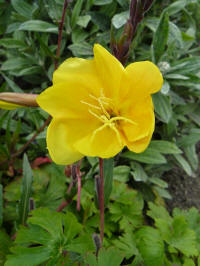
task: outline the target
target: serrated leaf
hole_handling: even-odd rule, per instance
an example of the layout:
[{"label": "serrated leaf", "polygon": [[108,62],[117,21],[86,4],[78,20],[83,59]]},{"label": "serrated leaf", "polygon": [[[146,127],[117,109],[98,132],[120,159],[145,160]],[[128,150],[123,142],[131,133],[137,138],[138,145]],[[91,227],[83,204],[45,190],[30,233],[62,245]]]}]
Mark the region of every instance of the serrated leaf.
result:
[{"label": "serrated leaf", "polygon": [[175,143],[163,140],[154,140],[150,142],[149,148],[150,148],[163,154],[179,154],[183,152],[177,147]]},{"label": "serrated leaf", "polygon": [[61,235],[63,231],[62,228],[62,214],[57,212],[53,212],[46,208],[39,208],[34,210],[30,213],[32,213],[32,218],[31,216],[28,220],[29,223],[33,224],[38,225],[49,232],[52,236],[52,237],[56,237]]},{"label": "serrated leaf", "polygon": [[158,62],[160,58],[164,52],[165,48],[166,45],[168,40],[169,26],[169,17],[167,12],[163,12],[160,19],[158,26],[153,37],[153,44],[152,42],[153,48],[153,54],[156,62]]},{"label": "serrated leaf", "polygon": [[137,161],[149,164],[161,164],[166,163],[166,160],[164,156],[163,156],[158,152],[149,148],[143,152],[138,154],[130,151],[128,151],[122,154],[121,157],[126,158]]},{"label": "serrated leaf", "polygon": [[139,252],[136,246],[136,239],[135,234],[134,236],[132,232],[127,232],[129,233],[126,233],[122,236],[118,236],[120,237],[112,242],[112,243],[125,255],[126,259],[128,259],[134,255],[139,255]]},{"label": "serrated leaf", "polygon": [[150,209],[150,210],[147,211],[148,216],[150,216],[153,220],[154,218],[154,220],[159,218],[164,220],[170,223],[172,222],[172,218],[171,217],[167,211],[163,206],[158,206],[155,204],[151,202],[149,202],[148,205]]},{"label": "serrated leaf", "polygon": [[26,154],[24,154],[23,163],[23,177],[21,191],[21,195],[19,205],[19,222],[24,225],[28,216],[29,210],[29,202],[32,191],[32,187],[33,177],[32,170],[29,163],[28,158]]},{"label": "serrated leaf", "polygon": [[139,230],[136,234],[137,238],[137,246],[144,260],[146,266],[148,266],[163,265],[164,261],[164,244],[162,239],[159,233],[159,231],[151,227],[145,226]]},{"label": "serrated leaf", "polygon": [[79,222],[78,224],[77,218],[74,216],[75,215],[69,212],[67,212],[63,219],[63,223],[65,228],[64,233],[65,236],[67,241],[70,242],[75,236],[76,235],[80,232],[81,232],[82,228],[82,226]]},{"label": "serrated leaf", "polygon": [[54,33],[58,33],[58,29],[55,25],[48,22],[47,22],[40,20],[30,20],[23,23],[19,26],[18,30],[31,31],[41,32]]},{"label": "serrated leaf", "polygon": [[14,266],[18,265],[23,266],[34,266],[39,265],[44,262],[48,260],[50,257],[50,250],[46,247],[41,246],[39,247],[28,248],[20,246],[16,246],[16,247],[11,248],[12,253],[14,253],[13,255],[9,255],[7,256],[7,260],[5,264],[5,266]]}]

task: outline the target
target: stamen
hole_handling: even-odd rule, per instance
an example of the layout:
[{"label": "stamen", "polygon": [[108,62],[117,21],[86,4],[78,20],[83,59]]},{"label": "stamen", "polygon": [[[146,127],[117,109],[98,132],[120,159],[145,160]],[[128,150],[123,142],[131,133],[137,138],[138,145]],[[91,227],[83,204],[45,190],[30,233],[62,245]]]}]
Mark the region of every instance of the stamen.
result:
[{"label": "stamen", "polygon": [[110,119],[110,115],[109,114],[104,107],[101,101],[101,99],[98,99],[99,105],[100,105],[103,112],[106,116],[109,120]]},{"label": "stamen", "polygon": [[92,135],[91,141],[93,141],[95,136],[96,136],[97,132],[101,131],[102,130],[109,125],[107,124],[109,123],[105,123],[105,124],[101,126],[94,131]]},{"label": "stamen", "polygon": [[103,123],[105,123],[105,119],[101,118],[103,117],[95,113],[91,110],[90,109],[87,111],[98,119]]},{"label": "stamen", "polygon": [[90,103],[88,103],[84,101],[81,100],[80,102],[89,106],[96,109],[101,110],[101,108]]}]

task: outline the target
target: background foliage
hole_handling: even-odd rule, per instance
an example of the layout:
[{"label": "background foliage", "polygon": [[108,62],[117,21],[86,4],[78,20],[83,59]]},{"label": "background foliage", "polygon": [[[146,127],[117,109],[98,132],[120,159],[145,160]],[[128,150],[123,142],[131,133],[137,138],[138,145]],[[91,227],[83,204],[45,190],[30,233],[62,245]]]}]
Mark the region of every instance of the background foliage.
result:
[{"label": "background foliage", "polygon": [[[140,155],[126,150],[115,158],[114,169],[108,167],[114,162],[108,161],[105,165],[105,200],[106,204],[104,249],[100,249],[97,260],[94,252],[98,249],[98,237],[93,234],[99,232],[99,214],[95,191],[95,177],[98,173],[98,160],[94,158],[85,158],[82,164],[83,182],[81,198],[81,212],[76,211],[76,187],[73,187],[70,193],[66,193],[71,181],[64,173],[64,167],[58,166],[42,158],[48,156],[45,140],[45,131],[40,134],[27,150],[27,156],[12,159],[11,155],[22,146],[40,127],[48,115],[38,108],[30,109],[23,108],[11,112],[0,109],[1,136],[0,141],[0,264],[8,266],[57,265],[90,265],[94,266],[139,265],[153,266],[158,265],[200,265],[200,213],[194,208],[187,210],[174,209],[170,215],[165,207],[165,199],[171,199],[167,182],[163,180],[164,174],[178,165],[191,179],[197,175],[199,163],[196,146],[200,138],[200,57],[199,50],[200,33],[199,29],[200,5],[199,0],[167,0],[165,1],[156,1],[139,26],[131,47],[129,62],[147,60],[155,62],[162,72],[165,81],[161,91],[153,96],[156,115],[156,130],[149,148]],[[0,92],[14,91],[13,92],[39,93],[51,84],[57,42],[58,26],[62,13],[63,0],[40,0],[36,1],[20,0],[0,0],[0,83]],[[98,42],[109,49],[111,35],[120,38],[128,16],[129,0],[78,0],[72,2],[67,10],[61,47],[60,63],[65,59],[72,56],[87,58],[93,57],[92,46]],[[71,203],[61,213],[55,211],[64,199]]]}]

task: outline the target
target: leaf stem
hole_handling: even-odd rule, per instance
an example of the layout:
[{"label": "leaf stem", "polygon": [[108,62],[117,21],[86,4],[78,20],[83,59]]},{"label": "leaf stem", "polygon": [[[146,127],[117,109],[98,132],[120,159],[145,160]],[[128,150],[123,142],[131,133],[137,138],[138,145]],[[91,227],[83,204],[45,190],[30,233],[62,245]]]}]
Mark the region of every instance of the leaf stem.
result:
[{"label": "leaf stem", "polygon": [[99,158],[99,162],[100,176],[100,197],[99,201],[100,213],[100,233],[101,245],[103,245],[104,229],[104,184],[103,167],[103,159],[101,158]]}]

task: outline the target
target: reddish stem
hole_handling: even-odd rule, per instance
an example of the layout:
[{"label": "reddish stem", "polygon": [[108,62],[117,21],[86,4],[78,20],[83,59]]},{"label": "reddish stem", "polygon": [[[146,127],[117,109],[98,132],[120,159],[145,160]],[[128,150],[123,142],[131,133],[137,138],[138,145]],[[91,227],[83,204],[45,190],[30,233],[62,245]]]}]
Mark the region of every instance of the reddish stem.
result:
[{"label": "reddish stem", "polygon": [[100,233],[101,245],[103,245],[104,229],[104,184],[103,167],[103,159],[101,158],[99,158],[99,162],[100,176],[100,200],[99,204],[100,208]]},{"label": "reddish stem", "polygon": [[77,165],[76,168],[77,181],[78,187],[77,203],[77,210],[80,211],[80,206],[81,192],[81,177],[80,170],[81,160],[80,160]]},{"label": "reddish stem", "polygon": [[58,65],[58,59],[60,55],[60,51],[61,45],[62,35],[64,22],[66,11],[68,4],[72,1],[68,0],[65,0],[63,7],[62,17],[60,22],[59,27],[58,39],[57,46],[56,57],[57,57],[54,62],[55,69],[57,69]]},{"label": "reddish stem", "polygon": [[67,205],[71,203],[72,199],[67,200],[69,201],[63,201],[59,206],[56,211],[59,212],[61,212]]}]

